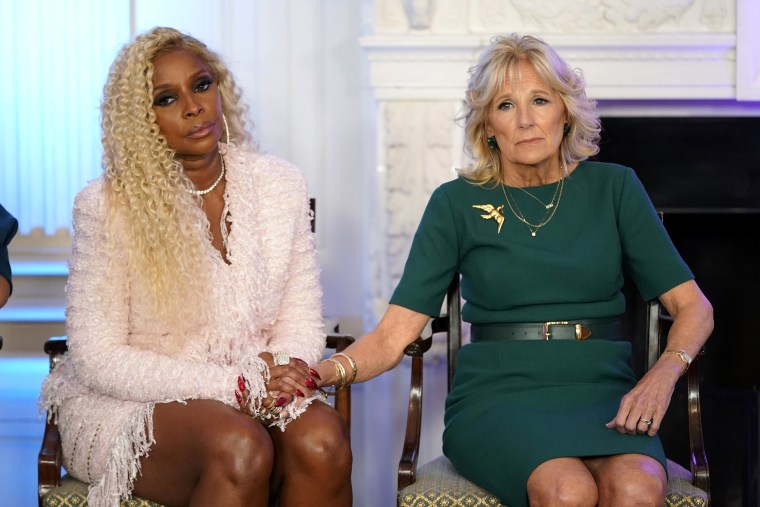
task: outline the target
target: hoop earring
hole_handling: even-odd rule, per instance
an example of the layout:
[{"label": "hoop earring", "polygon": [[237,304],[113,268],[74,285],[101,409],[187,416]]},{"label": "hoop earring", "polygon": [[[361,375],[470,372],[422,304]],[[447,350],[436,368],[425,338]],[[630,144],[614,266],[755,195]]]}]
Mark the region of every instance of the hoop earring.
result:
[{"label": "hoop earring", "polygon": [[230,144],[230,136],[228,124],[226,118],[226,114],[225,116],[223,112],[223,120],[225,135],[225,142],[223,147],[220,142],[219,150],[220,154],[225,155],[227,154],[227,151]]},{"label": "hoop earring", "polygon": [[491,137],[487,137],[487,141],[488,147],[492,150],[498,149],[498,145],[495,136],[489,136]]}]

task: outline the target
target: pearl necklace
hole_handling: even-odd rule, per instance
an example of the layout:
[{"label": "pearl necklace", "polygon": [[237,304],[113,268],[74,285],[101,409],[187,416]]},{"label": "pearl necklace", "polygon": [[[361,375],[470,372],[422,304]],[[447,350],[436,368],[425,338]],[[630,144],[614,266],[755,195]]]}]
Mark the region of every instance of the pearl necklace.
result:
[{"label": "pearl necklace", "polygon": [[202,190],[192,189],[187,189],[190,194],[199,196],[207,194],[215,189],[221,181],[225,174],[225,165],[223,156],[220,153],[221,169],[220,174],[211,186],[206,189]]}]

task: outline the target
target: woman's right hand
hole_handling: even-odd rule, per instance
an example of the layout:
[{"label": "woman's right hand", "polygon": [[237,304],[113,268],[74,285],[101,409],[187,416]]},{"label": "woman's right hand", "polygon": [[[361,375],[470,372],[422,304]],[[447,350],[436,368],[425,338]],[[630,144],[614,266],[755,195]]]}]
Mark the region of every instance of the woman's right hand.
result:
[{"label": "woman's right hand", "polygon": [[279,414],[283,407],[298,397],[303,398],[310,397],[317,388],[317,384],[314,378],[317,372],[309,368],[306,362],[298,358],[289,358],[287,354],[277,353],[277,358],[268,352],[258,355],[269,366],[270,378],[266,385],[267,395],[258,401],[252,399],[248,383],[242,375],[238,377],[238,386],[235,394],[241,410],[253,417],[260,418],[268,414],[275,415]]}]

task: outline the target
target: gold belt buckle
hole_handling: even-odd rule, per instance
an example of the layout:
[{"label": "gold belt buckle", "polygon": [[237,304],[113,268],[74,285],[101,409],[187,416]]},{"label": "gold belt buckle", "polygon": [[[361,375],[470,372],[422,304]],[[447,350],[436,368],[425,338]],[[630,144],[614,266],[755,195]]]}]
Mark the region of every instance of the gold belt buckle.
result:
[{"label": "gold belt buckle", "polygon": [[571,324],[567,321],[550,321],[543,323],[543,331],[545,340],[549,340],[551,336],[550,326],[557,325],[573,325],[575,329],[575,336],[576,340],[584,340],[590,336],[591,334],[589,330],[585,328],[579,323]]}]

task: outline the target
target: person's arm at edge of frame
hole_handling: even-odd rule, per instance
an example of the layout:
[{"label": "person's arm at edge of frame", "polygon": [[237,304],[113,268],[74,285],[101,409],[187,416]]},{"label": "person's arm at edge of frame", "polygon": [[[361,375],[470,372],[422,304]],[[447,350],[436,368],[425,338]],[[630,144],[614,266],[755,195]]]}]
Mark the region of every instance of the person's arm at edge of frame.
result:
[{"label": "person's arm at edge of frame", "polygon": [[17,232],[18,228],[18,222],[0,203],[0,309],[6,304],[12,292],[11,269],[8,258],[8,245]]},{"label": "person's arm at edge of frame", "polygon": [[[394,304],[390,304],[377,327],[363,336],[343,352],[356,362],[357,375],[353,383],[367,381],[393,368],[401,361],[405,347],[419,337],[430,316]],[[320,387],[336,385],[341,383],[340,376],[334,364],[325,360],[314,366],[320,378],[319,383]],[[350,364],[344,359],[338,356],[333,359],[340,360],[350,377],[351,373]]]},{"label": "person's arm at edge of frame", "polygon": [[0,308],[2,308],[7,302],[9,298],[10,294],[10,284],[8,280],[4,277],[0,275]]}]

